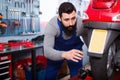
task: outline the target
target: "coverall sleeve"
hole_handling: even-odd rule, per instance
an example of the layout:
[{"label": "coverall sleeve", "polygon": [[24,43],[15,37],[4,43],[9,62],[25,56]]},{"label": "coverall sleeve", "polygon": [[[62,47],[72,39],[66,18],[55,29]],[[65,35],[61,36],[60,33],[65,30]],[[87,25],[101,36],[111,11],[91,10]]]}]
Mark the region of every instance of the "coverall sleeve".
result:
[{"label": "coverall sleeve", "polygon": [[54,50],[55,38],[58,34],[59,29],[57,25],[57,21],[55,22],[49,22],[46,26],[44,34],[44,54],[48,59],[56,61],[57,60],[62,60],[63,58],[61,57],[61,53],[64,51],[60,51],[55,49]]}]

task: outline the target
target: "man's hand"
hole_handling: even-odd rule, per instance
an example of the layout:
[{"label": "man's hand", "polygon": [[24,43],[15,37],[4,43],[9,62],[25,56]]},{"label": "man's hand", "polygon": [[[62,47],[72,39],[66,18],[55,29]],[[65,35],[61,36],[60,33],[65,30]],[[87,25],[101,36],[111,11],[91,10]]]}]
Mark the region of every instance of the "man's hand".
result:
[{"label": "man's hand", "polygon": [[79,50],[73,49],[72,50],[64,52],[63,52],[61,56],[65,59],[75,61],[73,62],[77,62],[83,58],[83,52]]}]

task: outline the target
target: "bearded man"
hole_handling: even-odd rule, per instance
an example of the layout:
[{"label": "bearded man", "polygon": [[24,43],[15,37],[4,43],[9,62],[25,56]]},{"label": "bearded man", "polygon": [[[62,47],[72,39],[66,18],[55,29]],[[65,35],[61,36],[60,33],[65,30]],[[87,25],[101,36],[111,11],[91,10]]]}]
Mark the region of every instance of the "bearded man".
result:
[{"label": "bearded man", "polygon": [[78,73],[78,71],[82,66],[82,62],[83,54],[82,49],[83,43],[80,37],[82,30],[82,20],[76,13],[76,9],[72,3],[68,2],[63,2],[59,7],[58,12],[58,16],[53,17],[48,23],[46,26],[44,36],[44,55],[46,56],[47,60],[46,75],[46,79],[44,80],[56,80],[57,74],[64,60],[66,60],[70,71],[70,77],[72,77]]}]

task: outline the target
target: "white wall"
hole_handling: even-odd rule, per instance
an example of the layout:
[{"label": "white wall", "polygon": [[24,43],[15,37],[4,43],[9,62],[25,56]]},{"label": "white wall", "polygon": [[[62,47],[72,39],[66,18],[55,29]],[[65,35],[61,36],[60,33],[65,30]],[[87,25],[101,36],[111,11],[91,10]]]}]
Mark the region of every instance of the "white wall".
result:
[{"label": "white wall", "polygon": [[40,10],[42,13],[41,17],[40,15],[40,19],[41,21],[45,21],[45,22],[50,20],[52,16],[53,17],[56,13],[57,0],[51,0],[53,1],[47,0],[41,0],[40,3]]},{"label": "white wall", "polygon": [[40,11],[43,13],[40,15],[41,29],[41,33],[44,34],[44,30],[47,22],[53,17],[56,15],[58,14],[56,14],[59,6],[62,2],[67,1],[69,0],[41,0],[40,3]]},{"label": "white wall", "polygon": [[47,0],[41,0],[40,3],[40,10],[42,13],[40,16],[40,22],[41,34],[44,34],[44,30],[47,23],[55,14],[56,16],[56,12],[57,0],[51,0],[53,1]]}]

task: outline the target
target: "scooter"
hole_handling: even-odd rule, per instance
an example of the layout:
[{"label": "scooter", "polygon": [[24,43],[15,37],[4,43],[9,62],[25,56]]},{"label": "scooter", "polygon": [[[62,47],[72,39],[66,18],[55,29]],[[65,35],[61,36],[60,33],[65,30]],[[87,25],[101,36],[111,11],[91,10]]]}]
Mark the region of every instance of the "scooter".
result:
[{"label": "scooter", "polygon": [[90,0],[90,2],[87,8],[84,12],[83,17],[83,32],[84,30],[83,35],[83,39],[85,43],[87,46],[88,50],[88,54],[90,58],[90,62],[92,74],[94,79],[97,80],[113,80],[113,76],[117,70],[118,72],[120,68],[120,0]]}]

